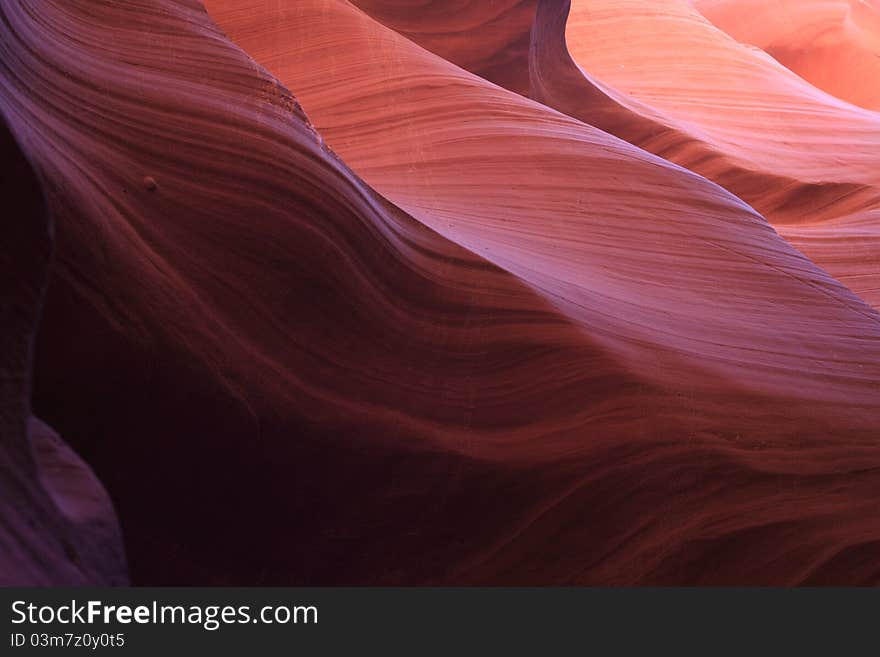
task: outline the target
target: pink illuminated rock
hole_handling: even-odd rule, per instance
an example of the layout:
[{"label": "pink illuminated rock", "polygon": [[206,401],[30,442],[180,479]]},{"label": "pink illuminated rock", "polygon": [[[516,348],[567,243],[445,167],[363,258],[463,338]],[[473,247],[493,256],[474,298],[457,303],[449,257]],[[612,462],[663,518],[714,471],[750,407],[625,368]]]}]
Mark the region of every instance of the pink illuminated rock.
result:
[{"label": "pink illuminated rock", "polygon": [[[424,3],[420,19],[405,3],[331,0],[146,0],[139,2],[25,0],[0,7],[0,109],[37,173],[56,226],[56,249],[35,349],[33,407],[83,457],[110,491],[122,521],[133,582],[151,584],[876,584],[880,575],[880,443],[880,316],[850,289],[779,236],[770,223],[794,225],[798,203],[831,210],[810,216],[837,241],[834,221],[849,221],[874,188],[874,154],[860,147],[835,159],[829,143],[871,145],[872,114],[832,98],[717,30],[688,5],[633,18],[602,9],[620,39],[632,41],[666,19],[681,52],[749,70],[757,56],[763,91],[787,80],[773,111],[788,111],[812,148],[767,143],[733,107],[737,98],[722,88],[719,116],[698,125],[672,110],[704,114],[714,88],[688,83],[676,103],[655,101],[667,82],[650,64],[637,90],[596,76],[565,48],[565,6],[527,3]],[[0,484],[36,491],[35,517],[49,509],[99,547],[107,506],[69,452],[40,424],[30,429],[44,465],[26,462],[26,395],[17,396],[18,461],[0,472]],[[37,556],[33,580],[64,581],[50,525],[17,553]],[[18,266],[46,264],[45,251],[22,249]],[[690,49],[692,22],[713,36]],[[715,55],[716,34],[731,48]]]}]

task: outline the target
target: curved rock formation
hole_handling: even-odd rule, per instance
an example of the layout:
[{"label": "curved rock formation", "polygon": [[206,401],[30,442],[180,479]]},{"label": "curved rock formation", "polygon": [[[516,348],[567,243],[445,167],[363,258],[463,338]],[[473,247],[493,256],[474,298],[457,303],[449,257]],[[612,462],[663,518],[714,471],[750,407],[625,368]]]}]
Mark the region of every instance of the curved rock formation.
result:
[{"label": "curved rock formation", "polygon": [[529,95],[528,57],[530,34],[535,14],[537,0],[416,0],[352,0],[354,4],[385,25],[445,59],[499,85],[525,95]]},{"label": "curved rock formation", "polygon": [[35,408],[88,459],[114,496],[124,524],[133,578],[137,583],[348,584],[519,584],[878,583],[880,447],[880,315],[781,239],[753,208],[712,182],[593,127],[479,78],[422,48],[342,0],[209,0],[206,11],[192,0],[24,0],[0,7],[0,108],[44,181],[59,236],[36,354]]},{"label": "curved rock formation", "polygon": [[768,3],[764,0],[695,0],[693,4],[714,24],[741,42],[761,48],[785,66],[818,87],[840,98],[869,109],[880,110],[880,5],[874,0],[777,0]]},{"label": "curved rock formation", "polygon": [[[620,533],[586,530],[604,523],[591,507],[608,489],[593,476],[621,463],[601,446],[610,435],[619,448],[640,443],[639,452],[653,462],[665,449],[653,441],[677,443],[683,436],[762,471],[769,462],[805,468],[805,448],[831,430],[826,419],[846,416],[852,430],[837,425],[834,432],[867,447],[866,457],[876,449],[867,420],[878,413],[874,374],[838,360],[841,351],[807,337],[814,332],[848,343],[847,335],[876,336],[878,316],[790,248],[744,203],[703,179],[585,125],[494,86],[439,59],[342,2],[317,0],[297,3],[295,12],[280,10],[277,3],[258,0],[210,0],[207,9],[229,35],[291,87],[328,143],[368,182],[420,221],[526,281],[591,336],[593,342],[644,387],[640,394],[615,395],[629,410],[606,415],[600,426],[579,426],[563,441],[586,477],[482,564],[487,571],[518,573],[521,545],[544,546],[539,536],[555,535],[554,565],[534,565],[533,577],[517,581],[668,581],[678,576],[691,581],[732,581],[747,572],[756,580],[772,580],[767,563],[747,565],[734,558],[716,570],[700,560],[754,532],[762,546],[774,543],[782,550],[800,551],[782,537],[813,504],[787,505],[786,520],[755,518],[736,528],[715,526],[731,509],[695,513],[689,493],[679,497],[672,490],[674,476],[655,460],[657,499],[671,500],[663,512],[672,523],[692,529],[674,538],[657,527],[643,526],[645,544],[626,543]],[[593,545],[629,545],[618,553],[626,566],[609,552],[562,580],[548,574],[562,563],[573,563],[588,534]],[[814,555],[774,581],[800,581],[825,577],[831,562]],[[770,411],[782,397],[824,427],[817,433]],[[652,387],[669,392],[678,400],[650,420],[637,409],[653,396]],[[846,388],[863,401],[857,413],[831,410]],[[761,456],[739,441],[758,434],[769,437]],[[646,502],[653,494],[630,479],[627,496]],[[556,441],[543,439],[530,445],[531,454],[554,452]],[[749,475],[726,472],[726,487],[748,486]],[[694,480],[705,481],[706,472],[727,459],[702,461]],[[864,362],[861,349],[873,349],[873,337],[852,348],[852,362]],[[682,569],[680,558],[694,549],[699,555],[692,570]],[[845,322],[837,328],[816,326],[834,316]],[[879,483],[874,473],[864,476],[869,488]],[[803,384],[809,380],[823,382],[808,393]],[[636,554],[644,567],[631,567]]]},{"label": "curved rock formation", "polygon": [[[564,441],[530,459],[533,438],[553,432],[572,438],[572,417],[613,411],[617,390],[637,385],[575,324],[520,280],[423,227],[367,188],[325,148],[288,92],[219,34],[202,10],[179,1],[156,2],[144,7],[90,2],[31,2],[5,8],[3,106],[47,181],[50,203],[58,218],[58,251],[38,349],[36,404],[88,456],[115,495],[125,522],[133,576],[137,582],[406,582],[463,581],[465,569],[567,485],[571,476],[553,462],[567,449]],[[486,490],[506,499],[501,510]],[[567,575],[567,568],[553,565],[556,579]],[[492,575],[474,566],[474,578]]]},{"label": "curved rock formation", "polygon": [[816,89],[760,51],[739,44],[710,24],[685,0],[574,0],[566,29],[568,47],[574,60],[593,76],[657,110],[748,169],[774,173],[808,183],[843,182],[876,186],[880,182],[879,115],[841,102]]},{"label": "curved rock formation", "polygon": [[30,403],[33,339],[41,309],[51,248],[50,224],[37,178],[4,123],[0,122],[0,160],[3,172],[0,189],[6,212],[0,231],[3,247],[0,251],[0,429],[0,586],[124,584],[126,571],[115,513],[105,492],[90,470],[46,425],[31,417]]},{"label": "curved rock formation", "polygon": [[[706,25],[684,0],[625,5],[584,0],[576,4],[573,22],[589,23],[590,29],[570,28],[582,69],[567,52],[565,35],[570,3],[566,0],[451,4],[431,1],[414,7],[390,0],[357,0],[357,4],[382,23],[450,61],[495,83],[530,97],[707,176],[748,201],[781,230],[786,237],[875,306],[880,302],[878,274],[872,264],[878,257],[877,211],[880,197],[874,178],[868,181],[837,166],[838,152],[850,163],[876,148],[876,122],[856,134],[842,134],[832,142],[825,138],[859,122],[823,106],[822,95],[808,85],[793,83],[791,74],[762,62],[752,51],[731,49],[726,36]],[[751,43],[765,43],[780,34],[771,52],[800,72],[815,61],[816,75],[829,83],[869,98],[875,86],[872,67],[880,65],[875,53],[876,12],[868,3],[855,1],[800,3],[751,3],[747,0],[707,0],[695,4],[709,17]],[[642,101],[589,74],[605,49],[612,51],[597,69],[613,83],[627,89],[626,66],[634,70],[634,79],[646,78],[643,60],[654,56],[627,45],[636,39],[661,52],[651,74],[668,87],[685,80],[668,113],[651,101],[649,78]],[[701,129],[699,116],[679,116],[679,108],[705,103],[707,116],[715,115],[714,102],[737,110],[744,102],[753,104],[742,118],[745,128]],[[799,148],[788,163],[807,164],[816,148],[827,153],[825,170],[808,173],[773,166],[793,144]],[[758,163],[745,156],[768,148],[773,150]],[[487,66],[486,61],[503,63],[503,75]],[[809,53],[798,54],[795,43],[809,44]],[[531,53],[524,58],[522,45],[531,38]],[[783,136],[796,131],[809,137],[800,147],[801,137]],[[774,113],[778,118],[762,133],[761,128]],[[713,70],[726,80],[716,89]],[[864,171],[876,167],[875,160],[859,165]],[[785,132],[778,130],[795,115],[795,121]],[[779,54],[788,47],[791,57]],[[701,66],[708,72],[699,79]],[[740,87],[747,93],[737,99]]]},{"label": "curved rock formation", "polygon": [[811,86],[760,51],[737,43],[707,22],[685,0],[660,0],[652,3],[593,0],[543,0],[539,3],[531,50],[532,97],[717,181],[759,210],[790,241],[872,305],[880,304],[880,275],[872,264],[880,257],[880,165],[880,115],[843,103]]}]

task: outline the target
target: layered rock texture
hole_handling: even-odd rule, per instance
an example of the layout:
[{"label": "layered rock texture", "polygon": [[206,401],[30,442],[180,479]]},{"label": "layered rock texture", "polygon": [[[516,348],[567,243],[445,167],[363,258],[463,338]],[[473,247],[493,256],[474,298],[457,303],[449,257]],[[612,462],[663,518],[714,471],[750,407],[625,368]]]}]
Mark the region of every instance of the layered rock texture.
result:
[{"label": "layered rock texture", "polygon": [[[11,179],[6,197],[20,199],[2,251],[4,311],[2,377],[4,505],[0,540],[13,546],[7,568],[31,583],[126,581],[112,505],[81,456],[106,486],[120,519],[132,582],[155,584],[880,584],[880,314],[880,117],[853,86],[828,87],[819,72],[857,55],[868,69],[875,6],[850,4],[864,29],[834,29],[835,57],[803,35],[835,12],[825,7],[786,23],[784,3],[755,31],[750,2],[503,0],[488,2],[294,0],[25,0],[0,4],[0,111],[8,125]],[[48,215],[56,226],[52,261]],[[31,413],[57,430],[74,452]]]}]

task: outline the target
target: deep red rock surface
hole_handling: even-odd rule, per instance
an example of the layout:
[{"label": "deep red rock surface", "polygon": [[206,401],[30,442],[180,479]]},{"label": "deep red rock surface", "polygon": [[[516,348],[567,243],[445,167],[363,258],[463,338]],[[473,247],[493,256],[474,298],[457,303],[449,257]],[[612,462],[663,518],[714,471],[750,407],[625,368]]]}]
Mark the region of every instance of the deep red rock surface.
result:
[{"label": "deep red rock surface", "polygon": [[[686,2],[582,3],[546,2],[459,3],[319,0],[141,0],[137,2],[29,0],[0,7],[0,110],[37,174],[58,233],[33,364],[33,407],[94,469],[117,505],[133,582],[156,584],[873,584],[880,578],[880,315],[870,307],[878,265],[874,247],[877,114],[833,98],[719,31]],[[40,514],[90,518],[107,507],[79,477],[39,489],[37,469],[26,462],[27,393],[8,396],[19,433],[3,481],[43,491]],[[17,276],[45,276],[49,243],[14,251]],[[64,581],[60,558],[43,557],[32,570],[34,582]],[[718,81],[687,62],[729,66],[743,77]],[[52,438],[38,452],[57,457],[44,472],[64,472],[61,443]],[[38,555],[60,530],[50,526],[19,553]],[[28,340],[38,319],[35,309],[7,339]],[[595,19],[620,41],[595,39]],[[14,286],[38,299],[40,283]],[[671,43],[650,43],[655,29]]]}]

